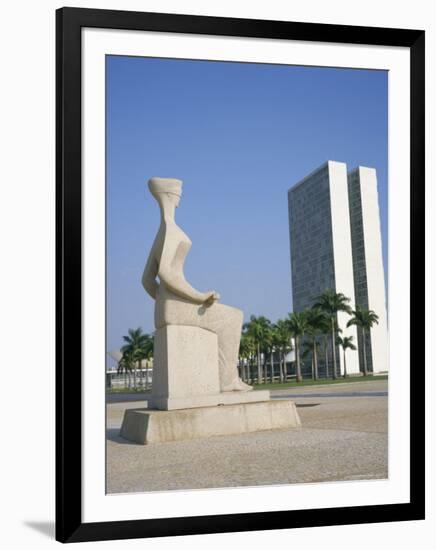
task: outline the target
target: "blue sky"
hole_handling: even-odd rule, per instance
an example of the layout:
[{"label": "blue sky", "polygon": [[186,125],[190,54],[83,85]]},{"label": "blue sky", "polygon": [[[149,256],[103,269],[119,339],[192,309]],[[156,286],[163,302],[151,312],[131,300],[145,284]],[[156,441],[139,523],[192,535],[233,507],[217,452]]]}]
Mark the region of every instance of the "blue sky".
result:
[{"label": "blue sky", "polygon": [[191,238],[193,245],[185,265],[185,276],[197,290],[218,290],[222,302],[242,309],[247,320],[251,314],[264,315],[274,321],[292,311],[287,194],[289,187],[327,160],[345,161],[349,169],[362,165],[377,168],[385,268],[387,275],[387,99],[388,73],[383,71],[108,56],[107,62],[107,350],[118,349],[128,329],[140,326],[147,332],[153,332],[153,303],[141,286],[142,271],[159,224],[159,210],[145,183],[151,176],[174,177],[184,180],[183,196],[176,214],[177,222]]}]

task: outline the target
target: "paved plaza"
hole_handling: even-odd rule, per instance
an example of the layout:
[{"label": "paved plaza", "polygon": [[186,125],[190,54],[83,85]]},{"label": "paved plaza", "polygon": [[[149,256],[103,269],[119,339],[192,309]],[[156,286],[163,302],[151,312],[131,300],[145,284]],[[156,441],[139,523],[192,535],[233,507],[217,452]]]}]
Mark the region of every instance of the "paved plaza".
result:
[{"label": "paved plaza", "polygon": [[111,395],[107,408],[107,493],[114,493],[266,485],[366,479],[385,479],[388,475],[388,380],[372,381],[323,386],[309,386],[271,391],[273,399],[292,399],[296,402],[302,425],[302,429],[269,431],[241,435],[212,437],[207,439],[146,445],[132,443],[120,437],[119,432],[125,408],[143,408],[144,400],[138,401],[138,396]]}]

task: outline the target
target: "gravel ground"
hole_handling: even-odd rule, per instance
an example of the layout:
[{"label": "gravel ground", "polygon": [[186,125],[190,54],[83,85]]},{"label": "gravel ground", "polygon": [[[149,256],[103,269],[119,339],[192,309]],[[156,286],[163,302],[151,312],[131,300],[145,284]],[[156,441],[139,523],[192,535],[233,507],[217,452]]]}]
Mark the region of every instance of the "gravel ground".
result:
[{"label": "gravel ground", "polygon": [[[382,479],[388,476],[387,463],[387,396],[377,396],[381,392],[387,392],[387,380],[382,380],[338,386],[306,387],[272,392],[275,398],[283,398],[290,393],[302,396],[295,398],[303,427],[297,430],[279,430],[232,436],[222,436],[199,440],[142,446],[123,440],[118,434],[125,408],[143,407],[144,401],[107,404],[108,437],[107,444],[107,493],[134,492],[264,485],[363,479]],[[357,394],[353,397],[346,396],[351,391]]]}]

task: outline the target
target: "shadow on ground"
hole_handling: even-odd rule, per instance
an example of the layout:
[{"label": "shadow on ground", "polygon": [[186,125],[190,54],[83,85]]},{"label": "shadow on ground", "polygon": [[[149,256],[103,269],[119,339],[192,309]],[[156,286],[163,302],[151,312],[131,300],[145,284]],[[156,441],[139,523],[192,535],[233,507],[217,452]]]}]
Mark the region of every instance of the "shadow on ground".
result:
[{"label": "shadow on ground", "polygon": [[24,525],[50,538],[55,538],[55,526],[54,522],[44,522],[28,521],[24,521]]},{"label": "shadow on ground", "polygon": [[107,436],[107,440],[108,440],[121,444],[137,446],[138,444],[134,442],[128,440],[121,437],[119,434],[120,429],[118,428],[108,428],[106,431]]}]

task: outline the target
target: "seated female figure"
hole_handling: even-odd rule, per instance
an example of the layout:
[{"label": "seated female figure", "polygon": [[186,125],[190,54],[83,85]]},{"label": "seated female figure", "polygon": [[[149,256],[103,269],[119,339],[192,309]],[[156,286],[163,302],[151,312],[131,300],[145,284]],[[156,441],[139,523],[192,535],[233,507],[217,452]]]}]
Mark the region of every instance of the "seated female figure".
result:
[{"label": "seated female figure", "polygon": [[150,191],[159,204],[161,213],[161,223],[146,264],[142,280],[144,288],[155,301],[155,325],[156,329],[169,325],[181,325],[196,326],[213,332],[218,336],[219,371],[221,391],[245,391],[253,389],[239,378],[237,368],[239,347],[243,318],[243,312],[235,308],[217,303],[220,295],[214,291],[201,292],[192,287],[185,278],[183,269],[185,260],[192,244],[189,238],[175,223],[175,209],[179,204],[182,191],[182,181],[174,179],[152,178],[148,181]]}]

